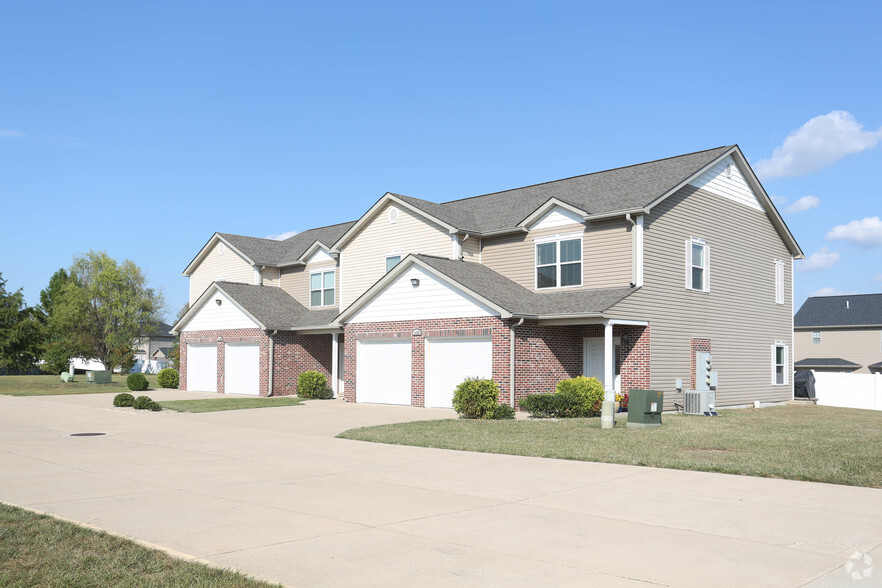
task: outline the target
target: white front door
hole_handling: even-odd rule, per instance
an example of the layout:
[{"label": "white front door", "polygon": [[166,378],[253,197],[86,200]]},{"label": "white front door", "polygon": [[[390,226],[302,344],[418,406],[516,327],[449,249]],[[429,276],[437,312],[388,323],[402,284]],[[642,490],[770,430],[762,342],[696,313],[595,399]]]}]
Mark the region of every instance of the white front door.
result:
[{"label": "white front door", "polygon": [[225,349],[224,374],[224,393],[229,394],[238,394],[259,395],[259,357],[260,347],[258,343],[248,343],[246,344],[226,344]]},{"label": "white front door", "polygon": [[459,338],[455,339],[426,339],[425,407],[452,408],[452,401],[455,388],[467,377],[475,377],[485,379],[492,379],[492,346],[490,338]]},{"label": "white front door", "polygon": [[[605,381],[604,338],[585,338],[583,350],[583,375],[586,377],[595,377],[603,384]],[[619,392],[620,384],[620,377],[616,374],[614,381],[614,389]],[[616,366],[615,347],[620,341],[614,339],[613,350],[613,365]]]}]

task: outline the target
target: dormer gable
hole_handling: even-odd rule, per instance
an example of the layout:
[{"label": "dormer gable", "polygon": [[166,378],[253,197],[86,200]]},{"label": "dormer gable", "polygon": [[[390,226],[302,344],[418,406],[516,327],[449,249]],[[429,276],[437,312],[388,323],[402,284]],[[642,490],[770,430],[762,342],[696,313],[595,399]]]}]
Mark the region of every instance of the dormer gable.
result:
[{"label": "dormer gable", "polygon": [[587,213],[575,207],[557,199],[552,198],[541,207],[536,210],[521,223],[520,227],[530,230],[540,230],[575,224],[583,224]]}]

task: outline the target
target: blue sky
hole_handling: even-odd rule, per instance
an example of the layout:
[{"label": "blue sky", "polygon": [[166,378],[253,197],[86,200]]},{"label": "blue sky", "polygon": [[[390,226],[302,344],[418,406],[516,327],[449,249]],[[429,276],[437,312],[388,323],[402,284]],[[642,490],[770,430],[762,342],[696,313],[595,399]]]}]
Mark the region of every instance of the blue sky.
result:
[{"label": "blue sky", "polygon": [[735,143],[740,145],[809,258],[797,264],[796,307],[810,294],[882,292],[882,46],[877,39],[882,10],[878,2],[615,3],[598,7],[585,2],[499,3],[91,2],[6,1],[0,5],[0,269],[11,290],[21,287],[32,305],[56,269],[69,266],[74,255],[94,249],[137,262],[165,295],[170,319],[187,299],[187,280],[179,274],[215,231],[263,237],[356,219],[388,190],[440,202]]}]

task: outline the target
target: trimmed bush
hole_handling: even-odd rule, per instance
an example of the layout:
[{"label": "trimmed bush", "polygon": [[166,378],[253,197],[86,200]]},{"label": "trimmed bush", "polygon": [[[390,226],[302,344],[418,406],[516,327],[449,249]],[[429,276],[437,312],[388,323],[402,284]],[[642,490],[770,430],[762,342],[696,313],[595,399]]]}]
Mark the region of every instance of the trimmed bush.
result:
[{"label": "trimmed bush", "polygon": [[519,401],[519,407],[528,412],[534,418],[559,418],[562,412],[561,407],[562,402],[560,397],[554,394],[530,394]]},{"label": "trimmed bush", "polygon": [[491,418],[495,420],[506,420],[515,419],[515,412],[514,408],[507,404],[497,404],[494,409],[493,414]]},{"label": "trimmed bush", "polygon": [[328,386],[315,390],[314,393],[313,398],[318,399],[331,399],[335,396],[332,388]]},{"label": "trimmed bush", "polygon": [[115,396],[113,402],[113,406],[118,407],[132,407],[135,399],[134,396],[128,393],[120,393]]},{"label": "trimmed bush", "polygon": [[134,399],[133,405],[134,409],[143,410],[151,409],[152,405],[154,402],[149,396],[145,396],[141,395]]},{"label": "trimmed bush", "polygon": [[155,401],[151,401],[151,402],[148,408],[151,411],[161,411],[162,407],[159,403]]},{"label": "trimmed bush", "polygon": [[328,388],[327,381],[325,375],[318,371],[304,371],[299,375],[297,385],[297,393],[298,397],[306,399],[311,398],[324,398],[324,390]]},{"label": "trimmed bush", "polygon": [[165,368],[160,371],[157,376],[158,385],[162,388],[168,388],[177,389],[179,385],[179,375],[177,371],[171,368]]},{"label": "trimmed bush", "polygon": [[603,385],[594,377],[588,378],[581,376],[562,381],[557,384],[557,395],[562,398],[560,409],[562,411],[561,418],[579,418],[596,416],[600,414],[604,395]]},{"label": "trimmed bush", "polygon": [[499,390],[497,384],[491,379],[467,378],[458,385],[454,392],[452,404],[457,413],[463,418],[474,419],[486,419],[493,418],[494,412],[498,402]]},{"label": "trimmed bush", "polygon": [[147,389],[148,383],[146,378],[143,374],[139,373],[132,373],[127,378],[127,387],[132,391],[142,391]]}]

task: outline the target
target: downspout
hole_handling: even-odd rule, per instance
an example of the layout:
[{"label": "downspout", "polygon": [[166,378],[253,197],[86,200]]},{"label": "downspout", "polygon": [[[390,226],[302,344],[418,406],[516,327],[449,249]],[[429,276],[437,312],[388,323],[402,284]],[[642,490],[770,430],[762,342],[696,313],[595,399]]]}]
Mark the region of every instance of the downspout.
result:
[{"label": "downspout", "polygon": [[636,246],[636,221],[632,218],[630,213],[626,213],[625,218],[627,222],[631,223],[632,227],[632,238],[632,249],[631,254],[632,276],[630,286],[633,287],[637,284],[637,262],[636,255],[637,257]]},{"label": "downspout", "polygon": [[273,367],[274,357],[274,341],[273,337],[278,333],[278,330],[274,330],[271,334],[269,338],[269,354],[268,377],[268,386],[267,397],[273,396],[273,377],[274,371]]},{"label": "downspout", "polygon": [[521,317],[518,323],[510,329],[510,404],[513,409],[515,408],[515,338],[514,327],[521,326],[525,319]]}]

